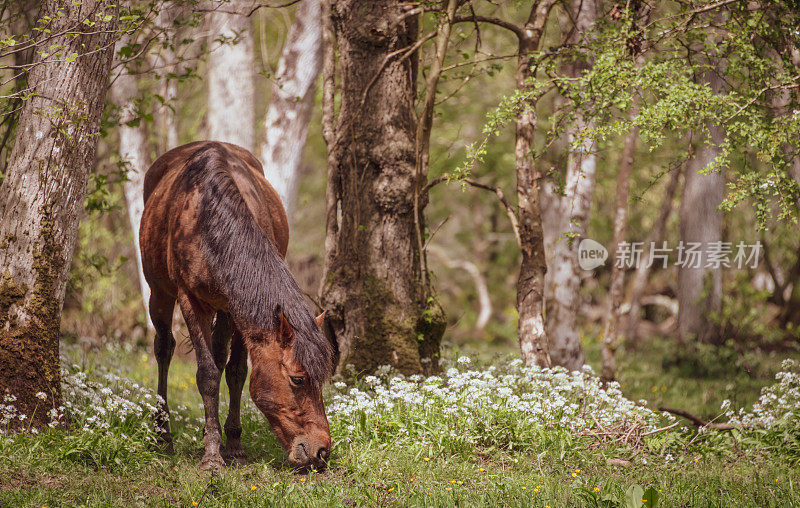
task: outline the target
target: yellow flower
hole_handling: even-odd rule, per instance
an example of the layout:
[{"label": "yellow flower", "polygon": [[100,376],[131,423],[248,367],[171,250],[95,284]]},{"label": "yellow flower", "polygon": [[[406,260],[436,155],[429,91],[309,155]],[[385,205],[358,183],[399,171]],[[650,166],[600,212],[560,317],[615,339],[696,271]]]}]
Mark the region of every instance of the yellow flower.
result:
[{"label": "yellow flower", "polygon": [[388,492],[390,492],[394,491],[394,487],[392,487],[388,489]]},{"label": "yellow flower", "polygon": [[300,480],[299,478],[300,482],[305,482],[306,480],[306,478],[300,478]]},{"label": "yellow flower", "polygon": [[198,506],[198,503],[193,501],[192,502],[192,506]]},{"label": "yellow flower", "polygon": [[412,476],[409,481],[412,482],[415,480],[414,476],[413,478]]},{"label": "yellow flower", "polygon": [[601,489],[599,487],[595,487],[593,490],[595,491],[593,492],[599,492]]},{"label": "yellow flower", "polygon": [[485,472],[485,468],[479,468],[479,472]]},{"label": "yellow flower", "polygon": [[644,504],[648,503],[647,502],[647,499],[644,499],[644,498],[640,501]]},{"label": "yellow flower", "polygon": [[579,469],[575,469],[575,473],[579,473],[582,471]]},{"label": "yellow flower", "polygon": [[450,491],[453,489],[450,487],[446,487],[447,492],[448,491]]},{"label": "yellow flower", "polygon": [[450,480],[451,485],[452,484],[455,484],[456,482],[456,480]]},{"label": "yellow flower", "polygon": [[427,462],[431,459],[429,457],[425,457],[423,460],[426,462]]},{"label": "yellow flower", "polygon": [[251,488],[252,492],[253,491],[257,490],[258,487],[256,485],[252,485]]},{"label": "yellow flower", "polygon": [[458,485],[462,485],[463,483],[463,481],[458,481],[456,482]]},{"label": "yellow flower", "polygon": [[573,477],[577,477],[578,474],[576,472],[572,472],[574,473],[571,473],[572,478]]},{"label": "yellow flower", "polygon": [[526,490],[527,487],[523,486],[522,489],[522,490]]},{"label": "yellow flower", "polygon": [[315,483],[313,482],[309,482],[309,485],[315,485]]}]

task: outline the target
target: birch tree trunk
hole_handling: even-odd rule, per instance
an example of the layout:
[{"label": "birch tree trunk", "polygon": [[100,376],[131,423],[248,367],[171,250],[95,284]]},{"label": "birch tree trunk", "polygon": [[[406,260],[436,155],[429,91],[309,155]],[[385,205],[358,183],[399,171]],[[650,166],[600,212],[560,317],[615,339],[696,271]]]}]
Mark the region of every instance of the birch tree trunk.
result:
[{"label": "birch tree trunk", "polygon": [[252,20],[247,16],[253,4],[248,0],[233,0],[229,2],[219,2],[218,10],[209,14],[210,38],[212,42],[208,60],[208,114],[207,119],[209,139],[232,143],[255,152],[255,106],[254,89],[255,83],[254,44]]},{"label": "birch tree trunk", "polygon": [[[519,232],[522,256],[517,286],[518,338],[522,356],[526,364],[547,367],[551,365],[548,340],[544,320],[544,285],[546,269],[541,207],[539,194],[543,175],[532,155],[536,125],[535,104],[527,104],[516,119],[516,142],[515,149]],[[527,22],[518,36],[519,40],[518,59],[516,78],[518,90],[530,90],[533,73],[533,53],[538,49],[540,40],[555,0],[544,0],[534,5]]]},{"label": "birch tree trunk", "polygon": [[[24,103],[7,174],[0,188],[0,384],[5,392],[16,395],[16,408],[37,426],[47,423],[47,408],[60,405],[59,327],[64,295],[89,173],[95,159],[100,119],[108,86],[117,22],[117,7],[94,0],[75,3],[51,0],[42,2],[42,16],[51,16],[51,34],[70,33],[56,36],[46,43],[61,48],[61,54],[78,55],[72,62],[54,55],[43,57],[44,51],[35,51],[28,82],[35,95]],[[48,396],[44,402],[35,396],[39,391]],[[87,18],[96,22],[91,27],[81,22]],[[111,17],[103,22],[105,13]]]},{"label": "birch tree trunk", "polygon": [[287,36],[275,78],[261,146],[261,156],[266,178],[278,193],[291,220],[296,200],[299,167],[307,138],[309,123],[313,110],[317,81],[322,63],[321,0],[305,0],[298,4],[294,21]]},{"label": "birch tree trunk", "polygon": [[160,106],[155,115],[157,126],[161,133],[160,137],[164,141],[159,148],[158,153],[163,153],[178,146],[179,142],[177,120],[172,108],[176,106],[178,92],[176,80],[168,78],[170,73],[174,72],[177,59],[170,40],[169,28],[181,14],[181,6],[172,2],[167,2],[158,16],[157,23],[160,29],[164,30],[167,43],[153,56],[153,61],[158,71],[158,78],[160,82],[160,93],[164,99],[164,104]]},{"label": "birch tree trunk", "polygon": [[[130,74],[126,68],[122,68],[110,91],[112,101],[121,108],[119,124],[116,129],[119,137],[119,153],[121,160],[127,162],[126,180],[123,186],[129,220],[133,236],[133,242],[139,280],[146,320],[148,329],[153,330],[153,325],[149,313],[150,288],[144,277],[139,242],[139,232],[144,205],[143,194],[144,176],[150,164],[149,148],[145,123],[141,120],[131,125],[127,124],[137,118],[134,100],[138,95],[137,78]],[[127,44],[127,40],[120,44]]]},{"label": "birch tree trunk", "polygon": [[[404,58],[387,59],[388,54],[414,45],[418,32],[418,15],[407,15],[404,3],[398,0],[337,0],[331,4],[326,1],[323,17],[325,43],[323,129],[328,147],[327,215],[322,300],[340,341],[341,365],[352,364],[358,373],[369,373],[377,366],[388,364],[407,374],[434,371],[438,366],[439,343],[445,327],[444,315],[437,303],[426,298],[432,292],[423,283],[419,251],[415,239],[414,192],[416,155],[415,146],[417,123],[414,107],[418,61],[415,54]],[[338,52],[341,80],[341,104],[335,126],[333,116],[335,48]],[[423,201],[416,218],[424,228]]]},{"label": "birch tree trunk", "polygon": [[[624,294],[624,283],[625,267],[614,262],[612,269],[608,306],[601,352],[601,379],[607,382],[615,379],[616,370],[614,353],[615,353],[618,331],[619,310]],[[617,246],[624,242],[627,225],[627,209],[631,176],[638,133],[638,128],[633,126],[626,137],[619,167],[617,182],[616,204],[612,245],[615,251],[610,259],[615,260]]]},{"label": "birch tree trunk", "polygon": [[[580,309],[580,290],[581,272],[578,262],[577,250],[581,239],[585,236],[595,184],[596,160],[594,140],[588,140],[578,143],[583,131],[593,126],[579,114],[567,132],[568,142],[571,148],[568,154],[566,181],[564,196],[553,195],[551,186],[545,186],[543,200],[556,211],[547,215],[556,221],[545,226],[549,250],[548,261],[549,272],[546,280],[547,308],[547,330],[550,340],[550,352],[553,363],[571,370],[579,370],[586,361],[578,334],[577,319]],[[564,43],[575,44],[591,30],[599,14],[599,2],[595,0],[571,0],[567,6],[569,11],[562,25]],[[567,76],[575,77],[589,70],[591,64],[585,60],[574,62],[565,66],[564,71]]]}]

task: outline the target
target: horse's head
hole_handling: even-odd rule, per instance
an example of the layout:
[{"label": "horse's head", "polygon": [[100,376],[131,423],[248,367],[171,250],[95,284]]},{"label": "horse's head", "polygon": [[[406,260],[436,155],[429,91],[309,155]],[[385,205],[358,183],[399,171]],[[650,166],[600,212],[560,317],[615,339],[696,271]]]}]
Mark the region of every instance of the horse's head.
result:
[{"label": "horse's head", "polygon": [[[277,318],[280,322],[274,340],[249,340],[252,369],[250,380],[250,392],[252,400],[269,421],[276,435],[288,453],[290,462],[297,467],[313,467],[322,470],[330,453],[331,436],[323,402],[320,379],[313,379],[297,359],[294,349],[296,343],[294,331],[281,313]],[[323,326],[324,313],[315,319],[318,328]],[[330,357],[325,359],[326,365],[333,361]],[[333,343],[331,351],[337,351]],[[335,343],[335,337],[330,340]]]}]

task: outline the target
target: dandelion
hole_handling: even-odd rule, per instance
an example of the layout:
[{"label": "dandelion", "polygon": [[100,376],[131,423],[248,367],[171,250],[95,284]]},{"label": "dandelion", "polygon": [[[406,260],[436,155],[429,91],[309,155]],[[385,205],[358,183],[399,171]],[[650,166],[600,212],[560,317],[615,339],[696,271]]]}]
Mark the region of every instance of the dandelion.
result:
[{"label": "dandelion", "polygon": [[485,468],[479,468],[479,472],[484,472],[486,471]]},{"label": "dandelion", "polygon": [[305,482],[306,480],[306,478],[300,478],[299,481],[301,482]]},{"label": "dandelion", "polygon": [[258,487],[256,485],[252,485],[251,488],[252,492],[253,491],[257,490]]},{"label": "dandelion", "polygon": [[450,487],[446,487],[447,492],[448,491],[450,491],[453,489]]},{"label": "dandelion", "polygon": [[426,462],[429,462],[430,460],[430,458],[429,457],[425,457],[423,460]]},{"label": "dandelion", "polygon": [[601,489],[600,488],[600,487],[596,487],[592,490],[597,493],[598,491],[599,493]]},{"label": "dandelion", "polygon": [[391,492],[395,490],[394,487],[392,487],[388,489],[387,492]]},{"label": "dandelion", "polygon": [[198,506],[198,503],[194,501],[192,501],[192,506],[196,506],[194,507]]}]

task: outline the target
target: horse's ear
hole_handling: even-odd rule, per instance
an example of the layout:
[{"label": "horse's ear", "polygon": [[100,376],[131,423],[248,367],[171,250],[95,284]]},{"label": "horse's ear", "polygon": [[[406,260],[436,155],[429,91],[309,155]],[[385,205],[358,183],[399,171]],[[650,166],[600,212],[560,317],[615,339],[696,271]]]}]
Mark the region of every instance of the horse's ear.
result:
[{"label": "horse's ear", "polygon": [[330,343],[333,354],[331,365],[332,369],[331,375],[335,371],[338,365],[340,357],[340,353],[338,345],[338,342],[334,326],[331,318],[325,319],[327,311],[324,311],[317,319],[321,329]]},{"label": "horse's ear", "polygon": [[324,311],[314,319],[317,325],[320,329],[322,329],[326,313],[326,311]]},{"label": "horse's ear", "polygon": [[283,347],[290,345],[294,337],[294,332],[292,326],[285,317],[280,307],[276,312],[276,317],[278,324],[276,331],[276,338],[279,344]]}]

